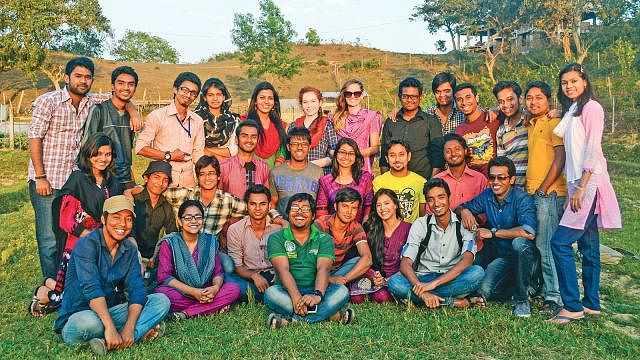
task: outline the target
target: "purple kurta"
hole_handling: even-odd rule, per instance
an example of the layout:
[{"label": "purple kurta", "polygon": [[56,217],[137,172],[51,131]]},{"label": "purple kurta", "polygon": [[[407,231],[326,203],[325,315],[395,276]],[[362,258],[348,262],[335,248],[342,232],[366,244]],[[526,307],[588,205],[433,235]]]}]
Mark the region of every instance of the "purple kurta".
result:
[{"label": "purple kurta", "polygon": [[364,215],[367,208],[371,207],[373,196],[373,187],[372,183],[373,179],[373,175],[364,171],[358,184],[353,183],[346,185],[338,184],[334,179],[332,174],[327,174],[320,178],[319,183],[319,188],[317,198],[317,204],[318,210],[326,210],[326,213],[323,212],[318,214],[329,214],[331,215],[335,213],[334,205],[337,192],[341,189],[347,187],[353,188],[355,190],[359,193],[363,200],[357,215],[357,222],[362,224]]}]

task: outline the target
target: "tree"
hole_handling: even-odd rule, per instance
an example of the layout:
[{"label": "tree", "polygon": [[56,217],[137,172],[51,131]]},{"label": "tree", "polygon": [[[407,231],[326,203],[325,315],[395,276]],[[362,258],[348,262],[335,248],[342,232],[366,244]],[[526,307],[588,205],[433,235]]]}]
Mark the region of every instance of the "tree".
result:
[{"label": "tree", "polygon": [[293,56],[291,54],[293,47],[292,39],[296,34],[291,23],[284,18],[280,10],[272,0],[261,0],[259,4],[261,14],[257,21],[251,13],[244,14],[234,13],[234,26],[231,33],[233,44],[237,46],[240,52],[240,59],[241,63],[248,65],[247,73],[249,77],[259,77],[266,73],[272,74],[280,78],[290,79],[299,72],[303,64],[302,59],[299,55]]},{"label": "tree", "polygon": [[316,29],[312,28],[309,28],[305,36],[307,43],[307,45],[316,46],[320,45],[321,40],[318,34]]},{"label": "tree", "polygon": [[436,48],[437,51],[442,52],[446,52],[446,42],[443,40],[437,40],[435,44]]},{"label": "tree", "polygon": [[117,61],[142,62],[173,63],[177,63],[179,59],[179,54],[167,41],[157,36],[153,36],[144,32],[127,30],[125,34],[112,51]]},{"label": "tree", "polygon": [[55,51],[61,51],[83,56],[94,57],[101,56],[105,47],[105,43],[107,39],[112,37],[112,33],[109,31],[98,31],[94,29],[90,29],[86,31],[82,31],[77,27],[74,26],[59,30],[52,43],[51,49]]},{"label": "tree", "polygon": [[[61,30],[67,28],[77,28],[80,32],[94,31],[98,33],[111,32],[109,20],[102,14],[102,10],[97,0],[3,0],[3,4],[0,8],[0,72],[15,69],[22,70],[30,77],[35,78],[37,70],[42,71],[47,75],[55,73],[48,70],[57,68],[57,65],[52,63],[51,58],[52,46]],[[58,79],[50,77],[55,87],[59,89]]]},{"label": "tree", "polygon": [[452,50],[457,50],[459,44],[456,44],[455,35],[459,33],[462,25],[465,19],[465,15],[469,8],[470,2],[467,0],[425,0],[423,4],[416,6],[410,19],[413,21],[420,18],[427,23],[427,28],[430,34],[434,34],[440,29],[444,28],[449,34],[451,38]]}]

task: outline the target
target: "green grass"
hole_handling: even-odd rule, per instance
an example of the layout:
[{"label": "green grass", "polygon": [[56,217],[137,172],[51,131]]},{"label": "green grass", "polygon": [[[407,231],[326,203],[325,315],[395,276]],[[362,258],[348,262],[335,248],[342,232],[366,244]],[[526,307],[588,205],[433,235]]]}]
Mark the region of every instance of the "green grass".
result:
[{"label": "green grass", "polygon": [[[468,357],[493,358],[640,358],[640,261],[626,257],[616,266],[603,265],[601,294],[605,310],[603,319],[590,318],[582,323],[561,328],[545,324],[535,311],[530,320],[513,319],[508,306],[491,302],[486,310],[472,309],[466,311],[415,309],[394,305],[356,304],[356,322],[349,326],[327,323],[312,325],[300,324],[276,331],[267,330],[264,325],[267,313],[263,306],[252,304],[237,305],[227,315],[202,317],[168,325],[166,335],[160,339],[111,354],[112,358],[192,358],[196,356],[215,359],[265,358],[282,359],[318,358],[413,359],[448,359]],[[2,255],[0,277],[0,351],[2,358],[46,358],[93,357],[87,347],[67,347],[51,329],[55,315],[34,319],[26,315],[26,304],[39,278],[39,267],[34,233],[33,216],[25,181],[27,152],[0,152],[0,251]],[[637,235],[640,229],[640,184],[637,180],[640,169],[633,156],[625,157],[621,150],[615,161],[610,161],[610,170],[623,212],[623,230],[603,233],[602,243],[640,255],[640,242]],[[142,174],[144,163],[136,159],[136,174]]]}]

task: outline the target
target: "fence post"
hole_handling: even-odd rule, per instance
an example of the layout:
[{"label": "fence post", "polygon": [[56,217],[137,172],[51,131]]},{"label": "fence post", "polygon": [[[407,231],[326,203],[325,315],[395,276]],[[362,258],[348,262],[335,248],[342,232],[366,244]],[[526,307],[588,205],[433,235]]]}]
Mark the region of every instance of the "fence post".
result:
[{"label": "fence post", "polygon": [[22,90],[21,93],[17,107],[16,114],[17,115],[19,115],[21,112],[21,106],[23,99],[24,94],[24,90]]},{"label": "fence post", "polygon": [[14,118],[12,104],[10,99],[9,101],[9,106],[8,110],[9,114],[9,140],[10,144],[9,146],[10,150],[14,150],[15,135],[14,132]]},{"label": "fence post", "polygon": [[615,97],[613,97],[612,104],[612,128],[611,132],[614,133],[615,129]]}]

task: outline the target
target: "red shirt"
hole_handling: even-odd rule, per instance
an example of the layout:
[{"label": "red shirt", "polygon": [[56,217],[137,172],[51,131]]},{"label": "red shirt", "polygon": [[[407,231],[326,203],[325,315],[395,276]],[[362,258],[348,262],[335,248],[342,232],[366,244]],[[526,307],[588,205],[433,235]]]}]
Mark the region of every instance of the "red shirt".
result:
[{"label": "red shirt", "polygon": [[333,235],[333,228],[335,221],[335,215],[325,215],[317,218],[314,225],[321,231],[326,233],[333,237],[335,260],[332,269],[336,269],[340,268],[345,260],[347,254],[353,246],[363,241],[367,242],[366,233],[360,224],[356,222],[351,222],[348,226],[343,238],[339,240]]},{"label": "red shirt", "polygon": [[471,154],[471,159],[469,166],[475,170],[481,172],[486,176],[488,173],[488,162],[496,156],[497,150],[496,134],[501,122],[496,120],[490,123],[486,120],[486,113],[483,112],[481,117],[470,123],[468,119],[457,127],[455,132],[465,138]]}]

